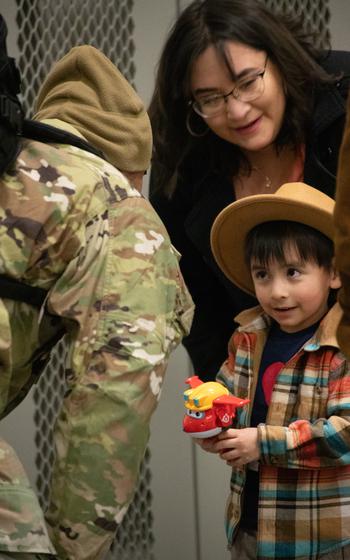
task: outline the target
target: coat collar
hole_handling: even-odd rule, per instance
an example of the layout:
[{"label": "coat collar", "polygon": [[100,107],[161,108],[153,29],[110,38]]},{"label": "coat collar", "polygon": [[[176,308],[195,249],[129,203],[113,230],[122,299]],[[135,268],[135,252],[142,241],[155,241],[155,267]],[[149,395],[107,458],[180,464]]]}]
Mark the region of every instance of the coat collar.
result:
[{"label": "coat collar", "polygon": [[[321,321],[319,326],[314,335],[307,343],[304,347],[305,350],[310,351],[318,350],[322,346],[331,346],[339,349],[339,345],[336,336],[336,331],[342,316],[342,311],[339,304],[337,302],[327,313]],[[270,317],[266,314],[264,312],[260,306],[256,306],[256,307],[245,310],[237,315],[234,320],[239,324],[238,331],[251,332],[255,332],[269,328],[272,322]]]},{"label": "coat collar", "polygon": [[326,86],[326,91],[321,93],[316,100],[313,118],[312,132],[316,135],[320,134],[332,124],[345,115],[346,110],[344,97],[341,94],[339,90],[338,84],[331,84]]}]

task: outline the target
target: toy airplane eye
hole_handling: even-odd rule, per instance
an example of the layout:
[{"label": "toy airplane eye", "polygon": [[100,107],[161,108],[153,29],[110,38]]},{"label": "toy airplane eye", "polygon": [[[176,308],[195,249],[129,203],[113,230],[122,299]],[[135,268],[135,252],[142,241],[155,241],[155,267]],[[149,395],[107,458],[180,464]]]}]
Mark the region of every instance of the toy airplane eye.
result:
[{"label": "toy airplane eye", "polygon": [[194,418],[199,419],[203,417],[204,417],[204,412],[189,410],[187,410],[187,415],[188,415]]}]

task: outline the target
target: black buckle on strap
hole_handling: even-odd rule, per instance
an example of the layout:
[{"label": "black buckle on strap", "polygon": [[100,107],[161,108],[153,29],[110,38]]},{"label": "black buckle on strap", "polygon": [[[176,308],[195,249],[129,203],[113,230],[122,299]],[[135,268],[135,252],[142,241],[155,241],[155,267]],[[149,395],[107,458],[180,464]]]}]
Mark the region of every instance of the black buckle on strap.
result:
[{"label": "black buckle on strap", "polygon": [[0,117],[6,120],[14,130],[17,135],[21,134],[22,128],[23,117],[20,105],[14,101],[9,97],[5,95],[0,95]]}]

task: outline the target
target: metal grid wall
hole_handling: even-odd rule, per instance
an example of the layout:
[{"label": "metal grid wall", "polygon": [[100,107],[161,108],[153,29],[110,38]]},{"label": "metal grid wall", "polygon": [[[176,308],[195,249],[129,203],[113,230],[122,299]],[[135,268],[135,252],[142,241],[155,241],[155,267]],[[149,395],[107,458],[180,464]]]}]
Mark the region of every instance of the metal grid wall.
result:
[{"label": "metal grid wall", "polygon": [[271,9],[280,12],[287,12],[296,14],[304,20],[305,29],[308,31],[316,30],[319,36],[317,46],[327,48],[330,43],[330,38],[329,25],[330,17],[329,0],[263,0],[266,5]]},{"label": "metal grid wall", "polygon": [[[23,103],[28,116],[33,115],[35,99],[41,84],[53,64],[74,46],[81,44],[90,44],[98,48],[115,63],[127,79],[132,83],[135,75],[133,31],[134,27],[133,14],[134,0],[16,0],[18,33],[19,63],[23,79]],[[53,443],[53,426],[60,408],[65,389],[64,375],[67,346],[63,339],[55,348],[50,363],[34,390],[35,414],[34,413],[37,475],[36,481],[39,499],[43,507],[47,505],[49,497],[49,481],[54,458]],[[118,536],[111,549],[107,559],[130,560],[153,560],[152,503],[150,484],[149,451],[147,451],[141,470],[139,483],[134,500],[118,531]]]},{"label": "metal grid wall", "polygon": [[41,84],[53,64],[74,46],[82,44],[89,44],[98,48],[115,63],[127,79],[132,83],[135,75],[135,65],[133,59],[135,48],[133,37],[134,26],[133,15],[134,0],[16,0],[17,6],[18,44],[20,55],[18,62],[23,78],[24,103],[29,116],[33,112],[35,99]]},{"label": "metal grid wall", "polygon": [[[64,374],[65,370],[65,362],[67,355],[67,344],[63,338],[57,345],[53,353],[49,364],[40,379],[34,390],[33,396],[35,404],[34,420],[35,424],[36,463],[37,471],[36,481],[40,503],[45,508],[49,499],[50,490],[49,481],[54,458],[53,443],[53,426],[58,414],[65,390]],[[147,450],[141,469],[139,481],[134,499],[118,530],[118,535],[106,560],[154,560],[153,551],[154,538],[152,529],[153,523],[152,508],[152,496],[150,487],[151,475],[149,466],[150,460],[149,450]]]}]

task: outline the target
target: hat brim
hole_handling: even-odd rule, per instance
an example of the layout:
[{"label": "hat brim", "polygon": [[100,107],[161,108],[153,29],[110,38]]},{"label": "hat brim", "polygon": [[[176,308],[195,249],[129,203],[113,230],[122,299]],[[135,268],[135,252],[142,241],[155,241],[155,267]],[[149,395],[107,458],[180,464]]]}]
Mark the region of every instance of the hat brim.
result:
[{"label": "hat brim", "polygon": [[249,231],[259,224],[271,221],[295,221],[314,228],[333,240],[334,229],[332,213],[333,209],[326,205],[318,208],[315,203],[310,204],[304,200],[291,200],[277,194],[270,195],[254,195],[239,200],[226,207],[217,217],[211,230],[211,245],[214,256],[220,268],[229,279],[240,288],[249,294],[254,295],[254,286],[249,269],[245,261],[245,240]]}]

